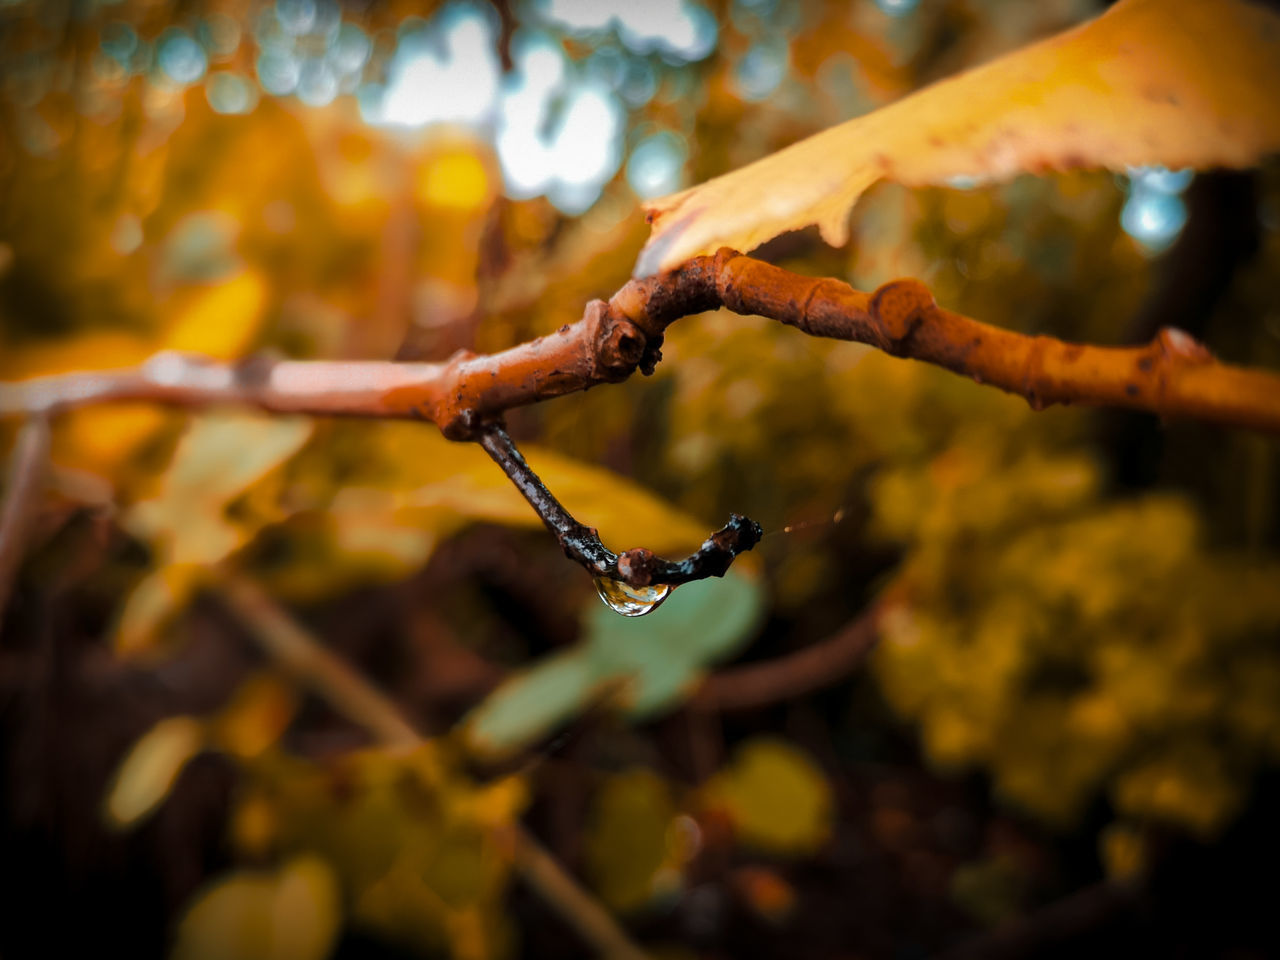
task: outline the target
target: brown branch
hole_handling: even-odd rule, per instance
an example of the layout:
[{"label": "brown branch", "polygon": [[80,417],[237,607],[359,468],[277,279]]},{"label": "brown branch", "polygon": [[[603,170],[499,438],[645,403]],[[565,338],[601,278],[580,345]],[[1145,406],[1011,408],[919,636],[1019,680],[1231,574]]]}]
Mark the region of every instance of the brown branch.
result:
[{"label": "brown branch", "polygon": [[1026,398],[1037,409],[1056,403],[1110,405],[1280,432],[1280,375],[1218,363],[1200,343],[1181,331],[1165,327],[1147,346],[1124,348],[1097,347],[1003,330],[937,307],[926,286],[914,279],[892,281],[868,295],[836,280],[804,277],[724,249],[712,257],[698,257],[663,275],[630,281],[608,301],[591,301],[582,319],[554,333],[488,356],[460,352],[445,363],[346,362],[250,360],[235,367],[171,352],[160,353],[137,369],[66,374],[0,385],[0,416],[26,415],[115,400],[134,400],[194,407],[225,403],[247,404],[278,412],[432,420],[452,439],[472,439],[477,425],[511,408],[626,379],[636,368],[648,374],[660,358],[663,332],[675,319],[719,307],[773,318],[812,335],[866,343],[899,357],[926,361]]},{"label": "brown branch", "polygon": [[[480,440],[500,464],[506,454],[481,429],[511,408],[626,379],[637,369],[650,374],[660,358],[665,328],[680,317],[722,306],[739,313],[768,316],[812,335],[867,343],[898,357],[922,360],[1025,397],[1034,408],[1070,402],[1128,407],[1171,417],[1191,417],[1280,433],[1280,375],[1222,364],[1188,334],[1166,327],[1146,347],[1100,348],[1001,330],[938,307],[919,280],[895,280],[866,295],[836,280],[806,278],[725,249],[710,257],[698,257],[663,275],[630,281],[608,301],[591,301],[582,319],[554,333],[487,356],[461,351],[445,363],[286,361],[259,357],[234,366],[173,352],[161,352],[137,369],[66,374],[0,385],[0,416],[46,416],[84,404],[129,400],[195,407],[236,402],[276,412],[431,420],[454,440]],[[679,581],[675,569],[656,574],[652,553],[634,550],[612,560],[588,544],[576,557],[590,569],[600,559],[630,586]],[[751,523],[744,521],[711,537],[736,540],[736,550],[750,548]],[[540,509],[544,521],[559,535],[582,526]],[[520,487],[535,509],[555,503]],[[719,552],[733,544],[713,543]]]},{"label": "brown branch", "polygon": [[796,698],[839,682],[860,665],[877,642],[881,606],[877,604],[869,608],[831,637],[780,658],[721,671],[709,676],[691,699],[690,707],[702,711],[729,711],[753,709]]},{"label": "brown branch", "polygon": [[[343,715],[389,746],[414,747],[424,740],[389,699],[329,651],[253,581],[228,573],[220,591],[228,606],[250,630],[263,649],[296,678],[325,699]],[[595,949],[599,956],[613,960],[644,960],[648,955],[635,945],[612,917],[519,823],[513,825],[514,866],[527,884]]]},{"label": "brown branch", "polygon": [[559,502],[526,462],[501,423],[492,420],[478,429],[478,442],[503,470],[557,538],[566,555],[596,575],[622,581],[634,587],[662,584],[676,585],[715,576],[723,576],[737,555],[752,548],[762,538],[760,524],[733,513],[728,524],[711,535],[694,554],[680,561],[665,560],[644,548],[636,548],[617,555],[602,544],[596,530],[580,523]]},{"label": "brown branch", "polygon": [[0,509],[0,625],[2,625],[9,595],[25,552],[47,473],[50,444],[50,430],[47,418],[36,416],[28,420],[19,432],[12,451],[3,505]]}]

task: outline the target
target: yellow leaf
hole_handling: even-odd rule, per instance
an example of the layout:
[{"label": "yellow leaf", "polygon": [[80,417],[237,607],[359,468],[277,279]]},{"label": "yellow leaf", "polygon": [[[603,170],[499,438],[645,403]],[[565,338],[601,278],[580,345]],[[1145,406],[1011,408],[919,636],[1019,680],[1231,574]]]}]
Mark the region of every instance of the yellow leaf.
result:
[{"label": "yellow leaf", "polygon": [[884,108],[829,129],[741,169],[649,205],[656,227],[636,266],[636,275],[648,275],[727,245],[746,252],[781,233],[816,223],[827,242],[840,246],[848,239],[848,210],[868,187],[881,178],[915,186],[944,184],[955,178],[1005,179],[1020,173],[1098,166],[1114,170],[1153,164],[1175,167],[1250,166],[1280,146],[1280,16],[1248,0],[1123,0],[1096,20],[918,92]]},{"label": "yellow leaf", "polygon": [[198,581],[198,569],[189,564],[170,564],[147,575],[133,589],[126,600],[113,639],[114,651],[121,656],[136,656],[150,651],[161,628],[189,599]]},{"label": "yellow leaf", "polygon": [[160,567],[139,583],[126,602],[115,644],[118,652],[138,653],[148,649],[166,620],[187,601],[203,570],[238,550],[255,532],[260,523],[232,522],[225,513],[229,504],[295,453],[309,438],[314,425],[307,419],[271,417],[237,412],[209,414],[194,419],[179,443],[157,498],[135,504],[124,516],[125,525],[135,536],[153,542]]},{"label": "yellow leaf", "polygon": [[488,201],[490,194],[489,177],[481,160],[472,150],[458,149],[447,152],[433,160],[425,167],[418,189],[421,199],[430,206],[465,211],[474,210]]},{"label": "yellow leaf", "polygon": [[299,856],[275,872],[235,871],[214,882],[193,901],[180,923],[172,956],[177,960],[323,960],[331,950],[341,922],[340,891],[332,870],[323,860],[313,856]]},{"label": "yellow leaf", "polygon": [[744,745],[731,765],[720,772],[705,788],[707,803],[725,810],[746,843],[763,850],[783,854],[803,855],[815,852],[830,836],[834,805],[831,789],[821,770],[799,749],[784,741],[770,738],[755,738]]},{"label": "yellow leaf", "polygon": [[249,269],[243,269],[228,277],[209,284],[203,284],[184,294],[181,303],[175,306],[174,319],[164,337],[164,345],[170,349],[198,353],[222,359],[232,359],[240,356],[249,348],[261,325],[268,294],[268,284],[262,275]]},{"label": "yellow leaf", "polygon": [[292,720],[297,708],[297,696],[292,686],[270,673],[258,673],[242,683],[229,703],[222,708],[214,722],[212,730],[213,737],[219,748],[241,757],[250,758],[260,754],[277,741]]},{"label": "yellow leaf", "polygon": [[188,716],[174,716],[161,721],[136,742],[117,771],[106,801],[106,813],[109,824],[121,828],[132,825],[154,810],[167,796],[185,764],[203,748],[205,743],[205,728],[198,719]]},{"label": "yellow leaf", "polygon": [[662,869],[669,861],[667,838],[676,812],[669,786],[650,770],[636,769],[609,777],[596,794],[585,838],[586,868],[603,900],[615,909],[631,910],[644,906],[656,894]]}]

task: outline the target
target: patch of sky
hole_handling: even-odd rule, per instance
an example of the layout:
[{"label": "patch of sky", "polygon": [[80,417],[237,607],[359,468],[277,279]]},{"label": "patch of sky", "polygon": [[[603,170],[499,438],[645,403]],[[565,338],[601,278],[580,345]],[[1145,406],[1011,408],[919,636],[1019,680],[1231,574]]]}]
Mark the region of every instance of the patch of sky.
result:
[{"label": "patch of sky", "polygon": [[256,71],[259,83],[264,91],[275,96],[285,96],[294,92],[300,79],[301,65],[299,58],[290,51],[268,50],[264,49],[257,58]]},{"label": "patch of sky", "polygon": [[223,71],[210,74],[206,81],[205,88],[206,98],[215,113],[227,115],[239,115],[251,112],[257,104],[259,97],[257,89],[248,78],[233,72]]},{"label": "patch of sky", "polygon": [[1129,196],[1121,212],[1121,226],[1138,244],[1146,255],[1155,255],[1167,249],[1176,239],[1185,225],[1188,215],[1186,205],[1181,195],[1191,182],[1194,173],[1189,169],[1171,171],[1162,167],[1147,167],[1129,169]]},{"label": "patch of sky", "polygon": [[733,80],[737,92],[745,101],[763,101],[775,92],[787,75],[789,64],[789,47],[785,40],[775,37],[770,37],[753,44],[734,67]]},{"label": "patch of sky", "polygon": [[670,131],[663,131],[646,137],[635,146],[627,163],[626,177],[634,192],[642,199],[649,199],[673,192],[682,186],[682,176],[688,153],[687,143],[682,136]]},{"label": "patch of sky", "polygon": [[473,3],[452,3],[441,9],[430,23],[401,31],[400,42],[388,66],[388,79],[378,104],[367,95],[362,105],[362,115],[372,123],[413,127],[439,122],[481,125],[492,118],[501,79],[501,70],[495,49],[496,29],[491,8]]},{"label": "patch of sky", "polygon": [[877,7],[886,14],[893,17],[903,17],[915,11],[919,4],[919,0],[875,0]]},{"label": "patch of sky", "polygon": [[545,33],[522,30],[512,40],[513,71],[506,78],[500,102],[495,142],[507,191],[514,198],[528,198],[544,194],[561,210],[570,214],[581,213],[595,202],[603,186],[617,170],[621,157],[620,141],[625,118],[624,110],[599,72],[588,69],[572,74],[560,45]]},{"label": "patch of sky", "polygon": [[640,54],[660,54],[679,62],[690,62],[705,59],[714,49],[719,33],[714,15],[702,4],[683,0],[539,0],[537,7],[545,18],[572,33],[587,34],[616,30],[619,39],[630,51]]},{"label": "patch of sky", "polygon": [[207,68],[207,58],[204,48],[187,32],[179,28],[169,28],[164,31],[157,42],[157,64],[163,74],[174,83],[181,85],[191,84],[202,78]]},{"label": "patch of sky", "polygon": [[1120,213],[1120,227],[1138,242],[1138,246],[1150,257],[1168,249],[1187,224],[1187,206],[1181,196],[1194,177],[1192,170],[1168,170],[1161,166],[1142,166],[1129,169],[1129,197]]}]

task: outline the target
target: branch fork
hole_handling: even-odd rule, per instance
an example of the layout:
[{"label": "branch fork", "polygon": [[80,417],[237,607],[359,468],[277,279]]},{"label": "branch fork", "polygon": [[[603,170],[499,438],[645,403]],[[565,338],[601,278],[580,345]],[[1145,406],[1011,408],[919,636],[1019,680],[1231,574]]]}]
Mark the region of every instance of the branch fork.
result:
[{"label": "branch fork", "polygon": [[722,573],[735,556],[759,540],[758,525],[736,516],[686,561],[666,561],[641,548],[613,555],[590,529],[572,518],[533,474],[500,425],[504,411],[628,378],[635,370],[650,375],[660,359],[665,329],[678,318],[718,308],[772,318],[810,335],[865,343],[895,356],[928,362],[1025,398],[1035,410],[1056,403],[1108,405],[1144,410],[1169,418],[1190,417],[1280,434],[1280,375],[1222,364],[1187,333],[1167,327],[1145,346],[1118,348],[1066,343],[1050,337],[1030,336],[991,326],[939,307],[925,284],[915,279],[894,280],[867,294],[834,279],[803,277],[724,248],[712,256],[697,257],[664,274],[629,281],[608,300],[588,302],[582,319],[545,336],[487,356],[461,351],[443,363],[292,361],[259,356],[235,365],[165,350],[135,369],[72,373],[0,385],[0,416],[50,416],[83,405],[115,401],[139,401],[195,408],[228,403],[256,406],[270,412],[430,420],[452,440],[479,442],[506,471],[571,556],[593,573],[636,586],[679,583]]},{"label": "branch fork", "polygon": [[697,551],[680,561],[665,560],[646,548],[635,548],[616,555],[601,542],[596,529],[578,522],[554,496],[532,469],[517,448],[500,421],[487,421],[477,429],[476,440],[508,476],[555,536],[567,556],[598,577],[622,582],[634,588],[664,585],[677,585],[713,576],[722,577],[737,555],[752,548],[761,539],[763,532],[759,524],[735,513],[726,525],[708,537]]}]

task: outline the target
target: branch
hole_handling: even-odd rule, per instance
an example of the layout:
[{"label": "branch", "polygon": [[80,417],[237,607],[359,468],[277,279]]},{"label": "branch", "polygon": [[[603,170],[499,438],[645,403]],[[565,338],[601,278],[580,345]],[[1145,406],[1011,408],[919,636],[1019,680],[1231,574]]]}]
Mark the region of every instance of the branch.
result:
[{"label": "branch", "polygon": [[272,412],[431,420],[452,440],[478,440],[506,470],[570,555],[590,569],[637,587],[712,576],[759,537],[755,524],[736,517],[688,560],[673,564],[640,549],[615,556],[556,502],[506,438],[492,427],[505,410],[628,378],[637,368],[648,375],[659,361],[665,328],[680,317],[720,307],[776,319],[811,335],[866,343],[896,356],[926,361],[1026,398],[1035,410],[1057,402],[1113,405],[1149,411],[1165,417],[1191,417],[1280,433],[1280,375],[1222,364],[1187,333],[1166,327],[1144,347],[1110,348],[1076,344],[999,329],[938,307],[924,283],[910,279],[892,281],[868,295],[833,279],[806,278],[722,248],[714,257],[698,257],[667,273],[626,283],[609,301],[590,301],[581,320],[548,335],[488,356],[461,351],[444,363],[292,361],[256,357],[234,366],[166,350],[135,369],[59,375],[0,385],[0,416],[47,416],[85,404],[130,400],[194,407],[231,403],[253,405]]},{"label": "branch", "polygon": [[558,540],[566,555],[600,577],[621,581],[633,587],[665,584],[676,585],[713,576],[722,577],[737,555],[752,548],[762,537],[760,524],[733,513],[728,524],[711,535],[694,554],[680,561],[669,561],[644,548],[634,548],[617,556],[602,544],[596,530],[580,523],[564,508],[528,465],[501,423],[492,420],[477,429],[478,442],[508,476]]},{"label": "branch", "polygon": [[[253,582],[229,573],[222,587],[222,597],[267,653],[304,684],[318,694],[345,716],[387,745],[406,747],[418,746],[423,740],[395,704],[321,644]],[[632,942],[612,917],[519,823],[513,824],[514,866],[530,886],[602,956],[614,960],[644,960],[648,956]]]},{"label": "branch", "polygon": [[879,620],[883,611],[880,603],[866,610],[831,637],[780,658],[723,670],[707,677],[690,701],[691,708],[703,711],[729,711],[753,709],[796,698],[840,681],[860,665],[878,641]]},{"label": "branch", "polygon": [[1165,327],[1146,347],[1097,347],[1006,331],[940,308],[923,283],[910,279],[892,281],[868,295],[836,280],[800,276],[725,249],[711,257],[698,257],[667,273],[626,283],[609,301],[590,301],[582,319],[549,335],[488,356],[461,351],[445,363],[286,361],[256,358],[235,366],[164,351],[137,369],[60,375],[0,385],[0,416],[30,415],[114,400],[133,400],[194,407],[230,403],[254,405],[275,412],[431,420],[451,439],[472,439],[477,426],[509,409],[626,378],[637,369],[650,374],[661,357],[663,331],[678,318],[720,307],[776,319],[811,335],[866,343],[899,357],[923,360],[1024,397],[1037,409],[1056,403],[1110,405],[1280,432],[1280,375],[1218,363],[1200,343],[1181,331]]}]

